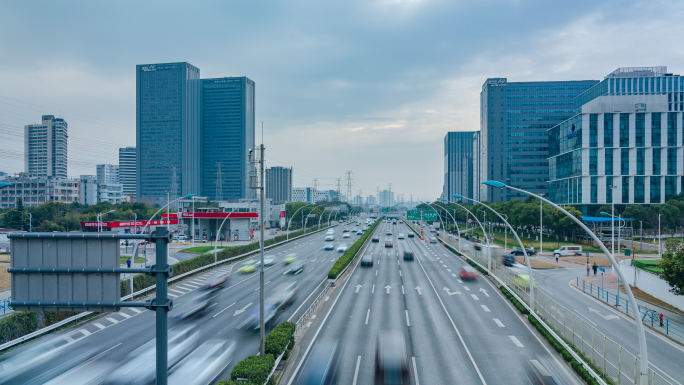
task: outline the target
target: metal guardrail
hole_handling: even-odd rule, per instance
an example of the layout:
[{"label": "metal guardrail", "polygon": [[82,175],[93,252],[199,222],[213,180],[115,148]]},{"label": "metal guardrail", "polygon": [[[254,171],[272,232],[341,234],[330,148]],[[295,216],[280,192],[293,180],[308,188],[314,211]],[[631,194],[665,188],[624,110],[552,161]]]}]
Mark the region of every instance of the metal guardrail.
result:
[{"label": "metal guardrail", "polygon": [[[629,315],[634,316],[633,306],[630,309],[630,304],[627,298],[614,294],[598,286],[577,277],[573,286],[594,297]],[[684,340],[684,326],[672,321],[664,316],[661,324],[659,315],[656,311],[647,309],[646,307],[639,306],[639,316],[644,324],[651,326],[653,328],[659,328],[664,333],[669,336],[675,337]]]},{"label": "metal guardrail", "polygon": [[[83,312],[76,315],[18,338],[0,345],[0,351],[16,345],[61,327],[69,323],[91,315],[94,312]],[[259,252],[261,252],[257,249],[237,256],[203,266],[194,270],[185,273],[168,279],[169,283],[204,270],[207,270],[222,264],[238,260]],[[326,226],[308,233],[265,247],[264,249],[270,249],[317,233],[331,227],[337,226],[337,223],[332,226]],[[127,300],[154,290],[157,285],[152,285],[137,292],[121,297],[121,301]]]}]

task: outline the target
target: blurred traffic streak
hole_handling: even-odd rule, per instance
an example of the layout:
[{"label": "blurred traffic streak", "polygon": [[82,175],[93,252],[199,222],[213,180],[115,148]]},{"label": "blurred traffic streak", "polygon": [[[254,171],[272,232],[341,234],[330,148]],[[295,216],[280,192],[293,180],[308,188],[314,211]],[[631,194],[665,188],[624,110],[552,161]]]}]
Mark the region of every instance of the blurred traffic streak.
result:
[{"label": "blurred traffic streak", "polygon": [[257,266],[257,262],[255,259],[251,259],[243,262],[238,270],[239,272],[247,274],[247,273],[251,273],[255,271],[258,265]]},{"label": "blurred traffic streak", "polygon": [[110,372],[116,367],[116,362],[112,361],[109,356],[113,348],[110,348],[85,362],[46,383],[46,385],[92,385],[104,383]]},{"label": "blurred traffic streak", "polygon": [[73,344],[60,336],[51,340],[14,354],[10,353],[0,357],[0,384],[11,383],[12,379],[39,366],[44,363],[58,356]]},{"label": "blurred traffic streak", "polygon": [[169,314],[177,321],[187,319],[194,315],[203,315],[209,308],[213,304],[217,302],[216,298],[220,289],[226,286],[226,285],[229,280],[229,275],[222,274],[211,277],[199,290],[195,292],[188,298],[184,298],[183,301]]},{"label": "blurred traffic streak", "polygon": [[375,374],[375,385],[388,385],[411,384],[412,382],[407,350],[403,333],[399,331],[382,331],[379,335],[376,351]]},{"label": "blurred traffic streak", "polygon": [[477,279],[478,277],[477,273],[473,267],[468,265],[463,265],[459,270],[461,278],[465,280]]},{"label": "blurred traffic streak", "polygon": [[228,365],[231,362],[236,343],[233,341],[209,340],[196,349],[171,369],[168,380],[168,384],[179,385],[200,385],[213,383],[221,373]]},{"label": "blurred traffic streak", "polygon": [[339,378],[341,350],[340,341],[318,341],[314,346],[309,354],[303,367],[295,383],[297,385],[334,385],[338,383]]},{"label": "blurred traffic streak", "polygon": [[283,261],[286,265],[291,263],[297,260],[297,256],[295,253],[291,253],[291,254],[286,255],[284,260]]},{"label": "blurred traffic streak", "polygon": [[530,379],[534,384],[545,385],[578,385],[579,383],[570,376],[568,372],[564,368],[560,367],[558,363],[549,357],[537,356],[536,358],[529,361],[529,367],[528,371]]},{"label": "blurred traffic streak", "polygon": [[[156,339],[153,339],[128,355],[121,365],[116,369],[112,373],[105,383],[109,384],[147,384],[154,381],[156,373]],[[199,342],[199,333],[194,330],[194,327],[188,326],[181,326],[169,330],[168,353],[168,368],[172,367],[196,348]]]},{"label": "blurred traffic streak", "polygon": [[297,274],[303,271],[304,269],[304,264],[302,261],[296,260],[289,265],[289,268],[288,272],[292,274]]},{"label": "blurred traffic streak", "polygon": [[[274,324],[277,319],[277,315],[293,303],[296,297],[296,283],[284,284],[280,286],[265,300],[264,309],[264,324],[269,328]],[[255,331],[260,329],[260,305],[257,304],[245,314],[243,321],[236,328],[243,329],[247,331]]]}]

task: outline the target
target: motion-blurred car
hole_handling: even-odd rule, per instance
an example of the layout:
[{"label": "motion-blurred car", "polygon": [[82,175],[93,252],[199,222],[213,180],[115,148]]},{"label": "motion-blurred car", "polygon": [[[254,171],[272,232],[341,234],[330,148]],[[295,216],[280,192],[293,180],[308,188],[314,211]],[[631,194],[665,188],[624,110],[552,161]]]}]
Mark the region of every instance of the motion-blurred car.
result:
[{"label": "motion-blurred car", "polygon": [[[274,264],[275,262],[275,257],[272,255],[264,255],[264,266],[270,266]],[[261,261],[259,257],[256,259],[256,263],[257,267],[261,264]]]},{"label": "motion-blurred car", "polygon": [[342,243],[343,244],[338,245],[337,251],[340,252],[346,252],[348,248],[348,246],[346,244]]},{"label": "motion-blurred car", "polygon": [[515,257],[511,254],[504,254],[502,257],[502,264],[506,266],[514,266],[515,262]]},{"label": "motion-blurred car", "polygon": [[460,268],[460,274],[461,278],[467,280],[476,279],[478,278],[476,270],[471,266],[469,265],[465,265]]},{"label": "motion-blurred car", "polygon": [[412,382],[407,350],[403,333],[396,331],[382,331],[379,336],[376,350],[375,365],[375,384],[380,385],[411,384]]},{"label": "motion-blurred car", "polygon": [[324,250],[333,250],[334,248],[334,244],[332,243],[328,243],[324,246]]},{"label": "motion-blurred car", "polygon": [[528,375],[532,383],[543,385],[578,385],[578,382],[570,377],[567,372],[557,365],[552,359],[542,356],[538,356],[529,360],[529,364]]},{"label": "motion-blurred car", "polygon": [[362,267],[364,266],[368,266],[372,267],[373,265],[373,258],[371,255],[367,254],[366,254],[361,258],[361,262],[360,263]]},{"label": "motion-blurred car", "polygon": [[285,259],[283,260],[284,264],[288,265],[289,264],[297,260],[297,258],[296,254],[293,253],[291,254],[286,255]]},{"label": "motion-blurred car", "polygon": [[342,231],[345,233],[349,232],[349,230],[350,229],[346,228]]},{"label": "motion-blurred car", "polygon": [[360,230],[356,232],[357,235],[361,235],[364,233]]},{"label": "motion-blurred car", "polygon": [[437,239],[434,237],[430,237],[429,240],[430,243],[437,243]]},{"label": "motion-blurred car", "polygon": [[187,319],[195,315],[203,315],[215,300],[216,295],[216,291],[212,290],[198,290],[193,292],[189,293],[189,298],[183,298],[179,305],[173,309],[170,315],[178,320]]},{"label": "motion-blurred car", "polygon": [[[511,251],[511,253],[512,255],[517,256],[524,256],[523,250],[519,248],[516,248]],[[525,250],[528,256],[534,256],[537,254],[535,250],[529,248],[525,248]]]},{"label": "motion-blurred car", "polygon": [[[264,324],[272,325],[276,320],[278,314],[294,302],[296,295],[296,283],[291,283],[289,284],[284,284],[275,289],[269,297],[265,300],[264,311]],[[256,304],[251,310],[246,313],[242,322],[238,325],[238,329],[244,329],[248,331],[260,330],[260,305]]]},{"label": "motion-blurred car", "polygon": [[332,234],[328,234],[327,236],[326,234],[325,241],[334,241],[334,235]]},{"label": "motion-blurred car", "polygon": [[0,383],[11,383],[13,378],[23,373],[39,366],[50,360],[55,359],[74,344],[61,337],[57,337],[46,342],[21,350],[17,353],[7,353],[0,357]]},{"label": "motion-blurred car", "polygon": [[289,264],[289,268],[288,272],[291,274],[297,274],[303,271],[304,267],[304,265],[302,261],[297,260]]},{"label": "motion-blurred car", "polygon": [[238,270],[241,273],[249,274],[255,271],[258,265],[256,260],[252,259],[243,262]]},{"label": "motion-blurred car", "polygon": [[389,229],[386,233],[386,235],[391,236],[392,235],[392,231],[390,230]]},{"label": "motion-blurred car", "polygon": [[208,278],[206,283],[202,287],[203,290],[217,290],[222,288],[226,286],[230,278],[230,274],[222,274],[218,273]]},{"label": "motion-blurred car", "polygon": [[180,362],[172,368],[168,378],[168,384],[173,385],[200,385],[214,383],[219,375],[228,365],[231,362],[233,353],[236,345],[234,341],[210,340],[204,343],[187,356]]},{"label": "motion-blurred car", "polygon": [[[148,342],[128,355],[111,374],[106,383],[109,384],[148,384],[153,382],[156,376],[156,338]],[[199,335],[194,326],[184,326],[171,329],[168,334],[168,346],[167,367],[171,368],[182,359],[196,348],[199,342]]]},{"label": "motion-blurred car", "polygon": [[377,236],[373,236],[372,238],[372,242],[379,242],[379,237]]},{"label": "motion-blurred car", "polygon": [[481,243],[477,242],[475,242],[473,246],[474,249],[478,251],[481,251],[482,247]]},{"label": "motion-blurred car", "polygon": [[413,252],[404,252],[403,257],[404,260],[414,260],[415,258],[415,256]]},{"label": "motion-blurred car", "polygon": [[408,232],[408,238],[414,238],[414,233],[410,232],[409,234]]},{"label": "motion-blurred car", "polygon": [[393,246],[393,242],[390,240],[386,240],[385,243],[385,248],[392,248]]},{"label": "motion-blurred car", "polygon": [[403,233],[399,233],[401,234],[398,234],[398,239],[405,239],[405,235]]},{"label": "motion-blurred car", "polygon": [[324,341],[319,341],[314,346],[307,358],[303,367],[299,374],[295,383],[297,385],[335,385],[338,383],[340,370],[341,366],[340,361],[341,352],[340,343],[336,341],[332,342]]},{"label": "motion-blurred car", "polygon": [[[525,287],[525,288],[529,287],[530,283],[530,280],[529,275],[525,274],[517,274],[517,275],[514,279],[515,284],[521,287]],[[534,288],[538,287],[538,284],[535,280],[534,284]]]},{"label": "motion-blurred car", "polygon": [[343,235],[343,238],[350,238],[350,233],[346,232],[348,233],[344,233]]}]

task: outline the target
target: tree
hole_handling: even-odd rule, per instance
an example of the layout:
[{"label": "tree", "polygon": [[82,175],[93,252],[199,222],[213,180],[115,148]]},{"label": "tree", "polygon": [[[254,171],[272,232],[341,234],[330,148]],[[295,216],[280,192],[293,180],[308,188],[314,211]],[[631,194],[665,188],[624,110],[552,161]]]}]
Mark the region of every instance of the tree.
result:
[{"label": "tree", "polygon": [[24,218],[25,209],[23,205],[23,202],[21,198],[17,198],[16,202],[16,206],[15,210],[11,211],[6,214],[7,218],[5,218],[5,225],[7,228],[23,230],[24,228]]},{"label": "tree", "polygon": [[679,244],[673,249],[668,249],[663,255],[662,261],[657,265],[664,270],[660,273],[660,277],[667,282],[671,287],[670,291],[676,295],[684,295],[684,245]]}]

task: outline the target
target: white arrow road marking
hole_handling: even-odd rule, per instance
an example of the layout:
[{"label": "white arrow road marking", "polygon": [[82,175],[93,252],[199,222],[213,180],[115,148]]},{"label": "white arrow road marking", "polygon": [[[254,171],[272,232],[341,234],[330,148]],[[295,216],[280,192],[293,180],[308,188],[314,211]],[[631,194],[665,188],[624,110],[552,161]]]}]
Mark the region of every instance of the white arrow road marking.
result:
[{"label": "white arrow road marking", "polygon": [[475,294],[471,294],[471,297],[475,300],[479,300],[479,299]]},{"label": "white arrow road marking", "polygon": [[252,305],[251,301],[250,303],[246,305],[246,306],[241,309],[236,310],[234,314],[234,316],[236,316],[240,314],[245,312],[246,311],[248,307]]},{"label": "white arrow road marking", "polygon": [[451,292],[449,288],[444,287],[442,290],[446,292],[449,296],[453,295],[457,294],[455,295],[459,295],[462,293],[458,291]]},{"label": "white arrow road marking", "polygon": [[483,293],[486,297],[490,297],[486,290],[484,288],[480,288],[479,291]]},{"label": "white arrow road marking", "polygon": [[390,285],[386,285],[388,286],[385,286],[386,292],[388,295],[390,292],[391,287]]},{"label": "white arrow road marking", "polygon": [[493,318],[494,322],[500,327],[502,328],[505,327],[502,322],[498,319],[497,318]]},{"label": "white arrow road marking", "polygon": [[487,306],[483,305],[480,305],[483,309],[485,312],[490,312],[490,311]]},{"label": "white arrow road marking", "polygon": [[515,345],[520,348],[522,348],[525,346],[514,336],[510,335],[508,336]]},{"label": "white arrow road marking", "polygon": [[605,316],[598,311],[590,307],[588,307],[589,311],[592,312],[593,312],[600,316],[606,320],[617,319],[621,318],[620,317],[616,315],[605,315]]},{"label": "white arrow road marking", "polygon": [[362,287],[362,284],[361,286],[360,284],[356,286],[356,291],[354,292],[359,293],[359,291]]},{"label": "white arrow road marking", "polygon": [[414,289],[417,290],[419,295],[422,295],[422,288],[421,288],[418,286]]}]

